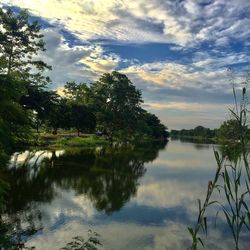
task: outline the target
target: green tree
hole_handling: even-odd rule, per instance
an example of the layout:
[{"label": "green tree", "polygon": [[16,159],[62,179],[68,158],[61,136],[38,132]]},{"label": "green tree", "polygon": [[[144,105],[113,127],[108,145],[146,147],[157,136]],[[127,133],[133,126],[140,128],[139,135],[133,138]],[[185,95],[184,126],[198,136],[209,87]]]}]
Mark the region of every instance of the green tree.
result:
[{"label": "green tree", "polygon": [[2,25],[0,31],[0,56],[1,65],[0,72],[5,74],[9,74],[14,73],[18,75],[27,80],[27,78],[36,79],[41,83],[42,77],[41,73],[31,73],[31,69],[34,68],[38,69],[38,71],[42,71],[47,68],[51,68],[47,64],[40,60],[33,60],[34,56],[38,54],[39,51],[45,51],[45,45],[43,39],[42,41],[43,36],[40,32],[40,27],[37,21],[30,23],[29,18],[28,12],[24,10],[20,11],[20,13],[16,15],[11,9],[4,10],[0,8],[0,22]]},{"label": "green tree", "polygon": [[58,128],[69,129],[71,125],[71,123],[70,121],[72,112],[71,111],[71,107],[67,99],[65,98],[59,98],[58,101],[53,103],[50,107],[46,116],[46,121],[49,128],[50,126],[53,130],[52,131],[53,134],[57,134]]},{"label": "green tree", "polygon": [[143,101],[141,96],[141,92],[138,90],[136,88],[126,75],[114,71],[111,73],[107,73],[103,75],[100,79],[91,86],[92,93],[96,107],[96,113],[98,125],[99,129],[106,133],[111,141],[115,138],[122,140],[128,140],[133,138],[137,131],[138,121],[141,115],[142,110],[140,106]]},{"label": "green tree", "polygon": [[23,87],[22,82],[18,81],[14,78],[8,75],[0,75],[0,135],[0,151],[7,151],[11,149],[13,145],[17,144],[20,140],[25,141],[27,138],[26,133],[29,126],[29,121],[30,123],[28,111],[26,111],[20,106],[18,102],[21,96],[25,93],[25,89]]},{"label": "green tree", "polygon": [[50,68],[47,64],[40,60],[34,60],[35,56],[37,56],[39,52],[45,50],[42,38],[43,36],[40,32],[40,28],[37,22],[30,23],[27,11],[20,11],[19,14],[14,13],[11,9],[4,10],[0,8],[0,21],[1,25],[0,32],[0,71],[1,97],[1,104],[0,133],[3,134],[1,141],[3,149],[5,149],[19,141],[23,141],[23,139],[28,137],[27,135],[34,116],[34,112],[41,114],[40,110],[44,109],[44,107],[38,107],[38,105],[27,105],[28,101],[32,103],[36,102],[37,92],[41,93],[49,80],[49,79],[43,76],[43,71]]},{"label": "green tree", "polygon": [[[231,119],[224,122],[223,123],[220,127],[217,132],[217,135],[222,142],[231,141],[236,141],[240,140],[241,130],[241,128],[239,122],[235,119]],[[247,126],[245,129],[247,130]]]},{"label": "green tree", "polygon": [[64,87],[64,92],[66,97],[72,101],[79,104],[84,104],[85,106],[89,106],[91,102],[91,91],[89,87],[84,83],[80,83],[78,84],[74,82],[67,82]]},{"label": "green tree", "polygon": [[144,134],[154,139],[165,139],[170,136],[169,135],[168,131],[166,126],[162,124],[157,116],[146,111],[145,110],[143,116],[143,120],[145,123],[144,130]]},{"label": "green tree", "polygon": [[87,84],[83,83],[67,82],[64,87],[64,92],[70,106],[70,127],[73,128],[77,129],[77,133],[79,137],[81,131],[87,132],[91,132],[95,129],[96,123],[96,118],[93,112],[93,106],[91,96],[91,91]]},{"label": "green tree", "polygon": [[71,118],[70,116],[71,127],[76,128],[78,136],[80,135],[80,131],[90,132],[94,130],[96,125],[96,119],[94,115],[85,105],[79,104],[74,104],[74,102],[71,106]]}]

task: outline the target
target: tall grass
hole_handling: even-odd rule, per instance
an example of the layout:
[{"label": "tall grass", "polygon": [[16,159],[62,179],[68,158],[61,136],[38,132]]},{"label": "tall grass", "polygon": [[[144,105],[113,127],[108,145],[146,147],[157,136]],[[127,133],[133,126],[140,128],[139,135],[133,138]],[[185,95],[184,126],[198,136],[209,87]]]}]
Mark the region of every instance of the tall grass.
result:
[{"label": "tall grass", "polygon": [[[199,208],[197,221],[193,227],[188,227],[188,230],[192,238],[192,245],[188,249],[196,250],[200,243],[205,249],[205,239],[200,235],[207,236],[207,209],[213,205],[218,205],[218,210],[215,216],[216,218],[221,211],[229,230],[230,229],[234,243],[234,247],[236,250],[240,249],[240,236],[244,229],[250,232],[250,214],[248,206],[250,199],[250,191],[249,187],[250,183],[250,172],[248,156],[249,152],[248,145],[249,141],[248,130],[248,108],[247,88],[249,80],[249,75],[243,83],[241,99],[237,99],[235,82],[231,80],[235,105],[233,109],[230,109],[231,116],[235,121],[238,140],[237,141],[227,140],[227,144],[222,147],[220,152],[214,149],[214,153],[217,165],[216,172],[213,179],[209,182],[205,199],[202,204],[199,198],[198,203]],[[213,195],[216,191],[220,194],[221,200],[216,199],[212,199]]]}]

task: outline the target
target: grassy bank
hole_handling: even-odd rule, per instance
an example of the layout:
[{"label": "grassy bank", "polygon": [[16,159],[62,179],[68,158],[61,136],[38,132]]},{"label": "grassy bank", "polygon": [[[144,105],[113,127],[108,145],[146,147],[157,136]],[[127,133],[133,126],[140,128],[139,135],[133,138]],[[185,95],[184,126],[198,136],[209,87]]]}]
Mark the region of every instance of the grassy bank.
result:
[{"label": "grassy bank", "polygon": [[[61,148],[68,147],[93,147],[100,146],[109,145],[112,143],[104,136],[100,136],[93,134],[80,134],[79,137],[76,133],[66,132],[62,131],[64,132],[61,132],[56,135],[50,133],[46,133],[34,134],[32,141],[26,146],[45,147]],[[141,138],[137,140],[129,142],[127,141],[128,144],[135,144],[137,145],[147,143],[162,142],[163,140],[159,139],[155,139],[147,137],[143,138]],[[121,144],[121,141],[118,141],[114,140],[113,143],[116,144]]]},{"label": "grassy bank", "polygon": [[47,133],[43,133],[39,135],[35,135],[35,139],[33,140],[32,144],[36,146],[57,147],[61,147],[59,148],[66,147],[94,147],[108,144],[108,141],[103,137],[97,136],[94,134],[81,134],[79,137],[75,134],[59,134],[55,135]]}]

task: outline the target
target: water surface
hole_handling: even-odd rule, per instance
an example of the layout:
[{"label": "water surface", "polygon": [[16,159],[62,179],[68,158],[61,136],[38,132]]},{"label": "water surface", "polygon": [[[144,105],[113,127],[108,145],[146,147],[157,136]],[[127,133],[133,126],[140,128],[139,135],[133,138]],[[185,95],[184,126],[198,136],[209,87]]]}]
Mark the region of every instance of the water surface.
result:
[{"label": "water surface", "polygon": [[[213,152],[214,146],[210,144],[199,144],[176,141],[172,141],[167,144],[150,144],[138,147],[114,148],[79,149],[27,151],[14,154],[8,168],[4,174],[10,185],[5,214],[6,221],[11,222],[20,234],[22,239],[27,240],[26,246],[34,246],[38,249],[59,249],[67,244],[75,236],[86,236],[89,229],[95,231],[100,234],[100,240],[103,245],[101,249],[114,250],[143,249],[147,250],[178,249],[187,249],[191,243],[187,227],[196,223],[198,208],[197,199],[205,197],[208,181],[213,178],[216,168],[216,164]],[[208,249],[233,249],[232,236],[222,221],[215,229],[212,218],[217,211],[211,209],[211,221],[208,220],[209,230],[206,242]],[[249,240],[247,235],[243,235],[242,249],[248,249]]]}]

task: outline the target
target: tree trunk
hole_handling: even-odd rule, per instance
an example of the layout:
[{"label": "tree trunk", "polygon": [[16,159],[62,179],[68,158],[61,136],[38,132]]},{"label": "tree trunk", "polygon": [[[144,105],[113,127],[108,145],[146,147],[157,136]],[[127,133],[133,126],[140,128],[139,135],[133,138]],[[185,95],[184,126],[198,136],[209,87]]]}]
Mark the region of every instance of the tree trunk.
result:
[{"label": "tree trunk", "polygon": [[52,134],[57,135],[57,128],[54,128]]},{"label": "tree trunk", "polygon": [[39,126],[38,122],[36,128],[37,131],[37,134],[40,135]]}]

